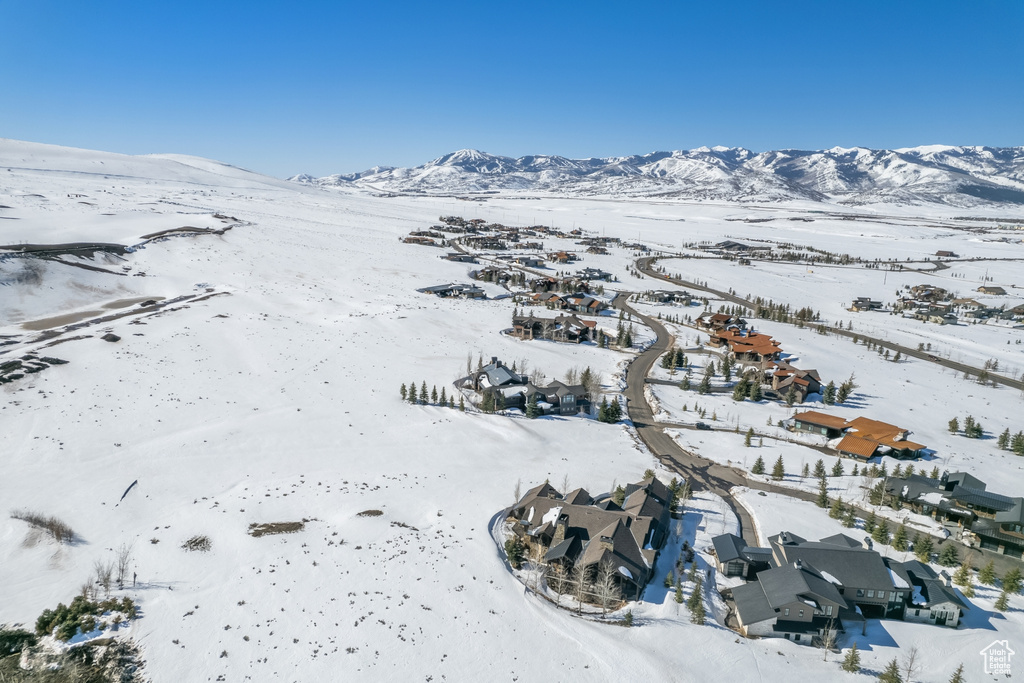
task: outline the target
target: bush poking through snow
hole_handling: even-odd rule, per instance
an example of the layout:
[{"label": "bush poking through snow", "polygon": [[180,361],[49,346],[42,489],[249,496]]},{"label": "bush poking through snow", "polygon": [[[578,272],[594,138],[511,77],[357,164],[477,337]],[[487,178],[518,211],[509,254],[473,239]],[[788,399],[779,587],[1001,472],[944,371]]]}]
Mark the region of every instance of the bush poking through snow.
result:
[{"label": "bush poking through snow", "polygon": [[211,541],[206,535],[198,535],[190,538],[181,545],[182,549],[189,551],[195,551],[206,552],[211,549]]},{"label": "bush poking through snow", "polygon": [[59,543],[71,543],[76,536],[70,526],[61,520],[53,516],[48,517],[42,514],[36,512],[25,510],[16,510],[11,513],[12,518],[21,520],[26,522],[32,526],[43,530],[47,532]]},{"label": "bush poking through snow", "polygon": [[99,602],[91,601],[80,595],[74,598],[68,607],[61,603],[53,610],[47,609],[38,617],[35,628],[36,635],[43,636],[53,633],[58,640],[67,641],[74,637],[80,630],[85,634],[96,629],[96,617],[108,612],[118,612],[123,618],[132,619],[136,617],[136,608],[132,599],[128,597],[120,599],[110,599]]}]

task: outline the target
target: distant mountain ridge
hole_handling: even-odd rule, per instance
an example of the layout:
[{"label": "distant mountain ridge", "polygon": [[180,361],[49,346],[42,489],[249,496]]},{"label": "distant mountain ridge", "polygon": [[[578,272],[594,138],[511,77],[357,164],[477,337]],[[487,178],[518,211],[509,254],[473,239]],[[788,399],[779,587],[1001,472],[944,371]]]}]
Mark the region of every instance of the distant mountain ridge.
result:
[{"label": "distant mountain ridge", "polygon": [[854,205],[874,203],[972,205],[996,203],[1024,204],[1024,147],[1001,148],[933,145],[892,150],[836,147],[820,151],[781,150],[756,153],[742,148],[716,147],[621,157],[576,159],[542,154],[513,158],[467,149],[449,153],[415,168],[376,167],[360,173],[334,175],[318,178],[303,174],[289,180],[326,187],[356,187],[383,192],[435,194],[459,194],[506,191],[581,196],[660,197],[748,202],[770,202],[792,200],[828,201]]}]

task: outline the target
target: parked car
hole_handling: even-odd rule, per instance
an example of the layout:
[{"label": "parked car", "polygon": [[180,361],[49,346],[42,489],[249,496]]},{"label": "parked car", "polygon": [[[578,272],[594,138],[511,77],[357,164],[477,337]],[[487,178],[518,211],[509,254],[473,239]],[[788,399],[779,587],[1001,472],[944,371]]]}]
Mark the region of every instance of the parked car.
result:
[{"label": "parked car", "polygon": [[695,428],[699,430],[712,430],[711,426],[705,423],[701,422],[697,422],[696,424],[695,422]]}]

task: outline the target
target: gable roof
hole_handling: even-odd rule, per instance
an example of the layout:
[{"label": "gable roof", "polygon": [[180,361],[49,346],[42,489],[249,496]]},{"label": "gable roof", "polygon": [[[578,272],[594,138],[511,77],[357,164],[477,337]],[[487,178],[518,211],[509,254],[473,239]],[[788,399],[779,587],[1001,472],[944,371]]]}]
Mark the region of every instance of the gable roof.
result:
[{"label": "gable roof", "polygon": [[877,442],[857,436],[847,434],[842,438],[835,448],[838,452],[846,453],[867,459],[873,456],[879,445]]},{"label": "gable roof", "polygon": [[965,610],[970,608],[959,597],[954,590],[946,586],[931,567],[915,560],[905,562],[888,562],[889,568],[909,585],[915,587],[910,596],[910,603],[917,606],[928,607],[945,603],[952,603]]},{"label": "gable roof", "polygon": [[816,411],[806,411],[793,415],[792,420],[820,426],[828,428],[840,430],[844,429],[847,424],[847,420],[838,416]]},{"label": "gable roof", "polygon": [[780,541],[781,534],[769,539],[773,549],[775,564],[780,565],[800,561],[832,576],[845,587],[893,588],[893,581],[880,555],[876,552],[856,545],[851,547],[847,542],[837,543],[835,537],[831,537],[829,542],[792,541],[785,543]]}]

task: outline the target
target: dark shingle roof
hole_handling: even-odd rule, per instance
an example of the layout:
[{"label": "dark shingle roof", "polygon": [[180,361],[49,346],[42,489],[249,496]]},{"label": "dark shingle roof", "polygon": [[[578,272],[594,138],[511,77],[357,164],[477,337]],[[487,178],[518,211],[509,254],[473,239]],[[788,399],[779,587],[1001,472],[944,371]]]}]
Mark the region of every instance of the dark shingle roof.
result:
[{"label": "dark shingle roof", "polygon": [[[946,586],[929,566],[915,560],[901,563],[889,562],[890,569],[906,582],[920,589],[911,595],[911,604],[927,607],[944,603],[952,603],[964,609],[969,609],[952,588]],[[914,599],[917,595],[921,599]]]},{"label": "dark shingle roof", "polygon": [[[833,543],[800,541],[788,544],[779,543],[781,535],[769,538],[779,559],[778,563],[791,563],[798,560],[834,577],[845,587],[893,588],[892,579],[880,555],[876,552],[860,547],[850,547]],[[790,538],[800,538],[790,534]]]}]

